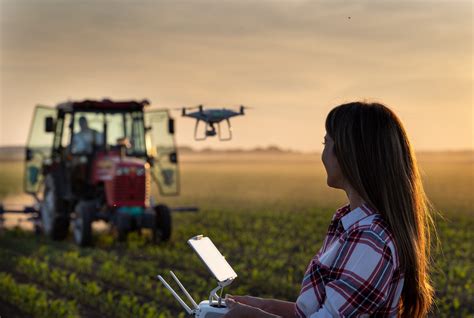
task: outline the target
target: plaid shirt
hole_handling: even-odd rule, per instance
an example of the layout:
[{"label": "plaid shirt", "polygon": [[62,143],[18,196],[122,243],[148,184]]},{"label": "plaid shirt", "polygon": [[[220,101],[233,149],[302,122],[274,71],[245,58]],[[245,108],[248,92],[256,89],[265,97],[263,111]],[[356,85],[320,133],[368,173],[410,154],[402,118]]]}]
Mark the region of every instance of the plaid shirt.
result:
[{"label": "plaid shirt", "polygon": [[400,297],[403,286],[404,278],[399,269],[398,255],[395,246],[394,240],[387,225],[380,214],[365,204],[351,211],[348,203],[335,212],[322,247],[312,260],[307,268],[302,284],[301,292],[296,302],[296,316],[305,318],[330,317],[366,317],[370,316],[385,317],[397,317],[400,309]]}]

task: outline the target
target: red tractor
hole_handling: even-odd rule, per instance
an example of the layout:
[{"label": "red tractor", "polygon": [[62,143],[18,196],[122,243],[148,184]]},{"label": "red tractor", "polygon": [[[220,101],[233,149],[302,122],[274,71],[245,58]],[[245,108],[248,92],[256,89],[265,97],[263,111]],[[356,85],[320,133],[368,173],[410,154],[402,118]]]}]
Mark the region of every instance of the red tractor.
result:
[{"label": "red tractor", "polygon": [[141,102],[132,101],[114,102],[110,100],[95,101],[87,100],[79,102],[65,102],[53,107],[37,106],[30,131],[26,151],[26,162],[24,184],[25,192],[33,195],[39,203],[38,216],[43,232],[54,240],[63,240],[68,234],[70,223],[72,223],[74,241],[81,246],[92,244],[92,223],[97,220],[103,220],[113,225],[117,230],[119,240],[125,238],[128,232],[145,228],[151,229],[154,241],[165,241],[170,238],[172,226],[170,208],[162,204],[155,205],[152,193],[152,181],[156,183],[161,195],[176,195],[179,191],[179,178],[174,137],[174,123],[167,110],[144,110],[150,104],[145,100]]}]

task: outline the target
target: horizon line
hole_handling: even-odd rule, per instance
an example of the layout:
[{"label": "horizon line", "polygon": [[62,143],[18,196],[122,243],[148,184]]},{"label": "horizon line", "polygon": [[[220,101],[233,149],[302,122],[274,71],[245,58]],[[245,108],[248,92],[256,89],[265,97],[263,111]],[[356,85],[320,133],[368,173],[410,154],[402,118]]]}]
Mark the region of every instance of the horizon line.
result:
[{"label": "horizon line", "polygon": [[[234,147],[218,148],[210,146],[206,146],[198,148],[196,146],[186,145],[180,145],[176,146],[177,149],[182,148],[190,148],[190,150],[195,152],[216,151],[216,152],[235,151],[249,152],[257,150],[266,151],[271,151],[271,150],[283,152],[303,153],[304,154],[321,153],[322,151],[314,149],[312,150],[306,150],[287,148],[281,146],[269,144],[265,146],[239,147]],[[434,149],[415,149],[415,152],[474,152],[474,147],[470,148],[456,148]],[[5,145],[0,145],[0,149],[7,148],[23,148],[27,145],[17,144],[3,144]]]}]

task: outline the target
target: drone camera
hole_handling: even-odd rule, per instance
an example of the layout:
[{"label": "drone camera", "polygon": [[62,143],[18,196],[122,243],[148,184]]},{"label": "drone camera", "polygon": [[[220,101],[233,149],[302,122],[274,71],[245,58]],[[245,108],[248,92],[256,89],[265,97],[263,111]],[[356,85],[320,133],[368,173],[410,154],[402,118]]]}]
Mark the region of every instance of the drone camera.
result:
[{"label": "drone camera", "polygon": [[206,130],[206,136],[207,136],[211,137],[216,135],[216,131],[214,130]]}]

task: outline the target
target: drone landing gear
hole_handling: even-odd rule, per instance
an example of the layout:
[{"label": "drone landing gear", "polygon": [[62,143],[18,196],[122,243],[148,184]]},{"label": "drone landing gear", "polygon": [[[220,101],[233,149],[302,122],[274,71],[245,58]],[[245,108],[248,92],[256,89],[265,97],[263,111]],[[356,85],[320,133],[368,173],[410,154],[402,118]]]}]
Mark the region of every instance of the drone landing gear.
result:
[{"label": "drone landing gear", "polygon": [[220,122],[218,125],[218,130],[219,140],[222,141],[228,141],[232,139],[232,128],[229,119],[226,119],[228,129],[228,136],[226,137],[222,137],[220,126]]}]

